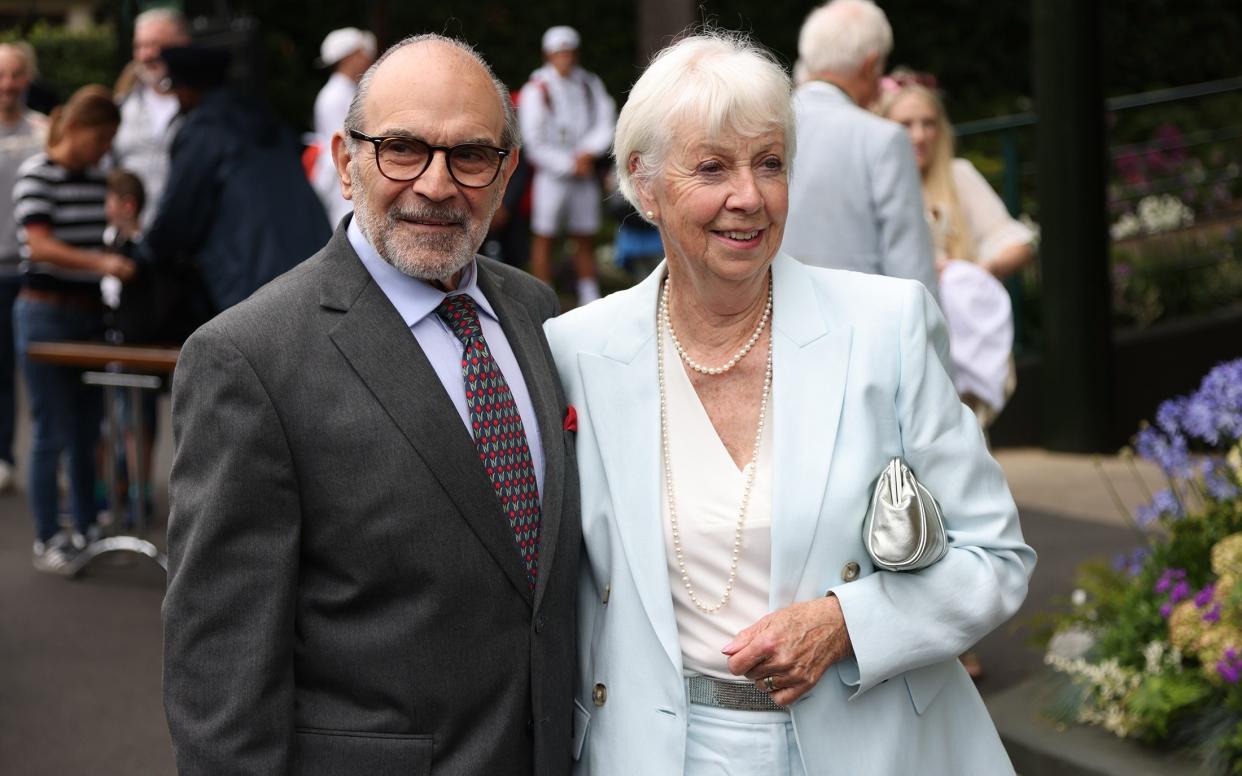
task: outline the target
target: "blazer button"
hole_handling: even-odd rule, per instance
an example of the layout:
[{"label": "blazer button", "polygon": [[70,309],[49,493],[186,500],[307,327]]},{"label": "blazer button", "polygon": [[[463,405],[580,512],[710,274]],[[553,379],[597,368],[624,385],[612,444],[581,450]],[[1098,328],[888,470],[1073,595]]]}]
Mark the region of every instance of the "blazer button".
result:
[{"label": "blazer button", "polygon": [[860,565],[854,561],[848,561],[843,568],[841,574],[843,581],[847,582],[851,582],[857,579],[860,574]]},{"label": "blazer button", "polygon": [[607,699],[607,690],[605,685],[601,683],[596,683],[593,689],[592,696],[593,702],[596,707],[602,707],[605,703]]},{"label": "blazer button", "polygon": [[540,634],[543,632],[545,625],[545,618],[543,613],[539,613],[536,617],[535,622],[535,630],[536,634]]}]

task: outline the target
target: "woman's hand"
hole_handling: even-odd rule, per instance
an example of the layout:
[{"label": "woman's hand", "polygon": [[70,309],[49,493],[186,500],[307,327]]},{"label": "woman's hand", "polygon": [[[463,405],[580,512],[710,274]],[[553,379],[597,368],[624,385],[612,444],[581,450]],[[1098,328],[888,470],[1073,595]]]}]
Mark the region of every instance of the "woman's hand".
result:
[{"label": "woman's hand", "polygon": [[101,258],[100,270],[102,274],[114,276],[123,282],[128,282],[134,277],[137,268],[135,262],[123,255],[112,253],[102,253]]},{"label": "woman's hand", "polygon": [[835,596],[829,596],[799,603],[769,614],[741,632],[721,651],[729,657],[728,666],[731,673],[751,679],[760,690],[769,692],[774,702],[786,707],[810,690],[831,665],[851,655],[853,650],[840,605]]}]

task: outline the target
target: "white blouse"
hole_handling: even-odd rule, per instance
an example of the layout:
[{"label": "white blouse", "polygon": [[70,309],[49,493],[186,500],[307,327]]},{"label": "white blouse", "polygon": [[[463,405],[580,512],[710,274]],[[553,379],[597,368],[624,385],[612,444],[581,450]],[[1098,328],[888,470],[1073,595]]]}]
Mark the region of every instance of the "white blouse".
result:
[{"label": "white blouse", "polygon": [[[683,552],[687,570],[698,599],[710,607],[719,601],[727,584],[739,510],[746,479],[745,471],[738,469],[711,422],[667,333],[663,326],[665,369],[672,476]],[[673,545],[666,482],[660,481],[667,565],[685,672],[732,680],[746,679],[729,674],[726,656],[719,651],[739,633],[769,612],[773,441],[769,398],[768,416],[746,518],[737,575],[729,602],[713,614],[704,613],[693,604],[683,583]]]},{"label": "white blouse", "polygon": [[1033,233],[1028,227],[1010,216],[1004,204],[988,182],[966,158],[954,158],[951,165],[951,174],[965,226],[974,244],[976,262],[985,264],[1007,247],[1017,244],[1029,244],[1033,239]]}]

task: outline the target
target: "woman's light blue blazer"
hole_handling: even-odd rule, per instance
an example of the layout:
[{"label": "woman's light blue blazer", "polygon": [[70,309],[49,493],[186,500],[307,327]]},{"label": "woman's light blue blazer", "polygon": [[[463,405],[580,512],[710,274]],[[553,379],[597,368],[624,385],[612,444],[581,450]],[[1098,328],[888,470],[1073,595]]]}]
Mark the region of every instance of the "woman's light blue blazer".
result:
[{"label": "woman's light blue blazer", "polygon": [[[808,267],[781,253],[774,259],[774,374],[771,432],[775,435],[770,609],[775,610],[833,592],[840,602],[856,656],[829,668],[814,689],[790,708],[807,774],[991,776],[1013,771],[977,690],[955,658],[1019,609],[1036,559],[1019,528],[1017,511],[1000,468],[988,452],[975,418],[959,401],[947,372],[947,339],[943,317],[929,293],[915,281]],[[662,525],[660,432],[655,334],[661,266],[639,285],[547,322],[545,330],[569,400],[576,408],[585,559],[579,598],[579,660],[574,749],[579,773],[595,776],[671,776],[682,773],[688,719],[681,655],[668,578]],[[914,574],[876,571],[863,548],[861,526],[878,472],[894,456],[902,456],[942,505],[952,548],[938,564]],[[856,580],[844,582],[851,562],[862,568]]]}]

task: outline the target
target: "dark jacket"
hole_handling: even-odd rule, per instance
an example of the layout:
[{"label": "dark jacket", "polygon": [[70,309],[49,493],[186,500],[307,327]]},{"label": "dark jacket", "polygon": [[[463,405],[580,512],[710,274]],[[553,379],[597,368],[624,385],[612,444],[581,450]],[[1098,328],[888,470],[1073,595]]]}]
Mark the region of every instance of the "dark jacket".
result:
[{"label": "dark jacket", "polygon": [[144,240],[142,258],[159,263],[193,261],[199,268],[215,311],[227,309],[323,246],[332,234],[322,207],[307,180],[300,163],[296,138],[262,103],[224,87],[207,93],[202,103],[188,114],[172,142],[170,175],[155,219]]}]

